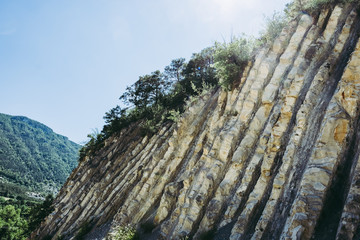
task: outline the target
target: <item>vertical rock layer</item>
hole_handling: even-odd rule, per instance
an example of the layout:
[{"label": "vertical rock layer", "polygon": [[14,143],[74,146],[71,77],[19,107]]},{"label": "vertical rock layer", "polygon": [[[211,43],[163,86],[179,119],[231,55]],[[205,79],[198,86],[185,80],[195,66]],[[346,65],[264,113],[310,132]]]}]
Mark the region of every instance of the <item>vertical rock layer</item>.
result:
[{"label": "vertical rock layer", "polygon": [[55,210],[34,234],[33,238],[64,236],[70,238],[76,234],[84,223],[90,223],[93,229],[87,239],[95,239],[95,232],[113,232],[120,226],[131,225],[139,227],[143,223],[154,225],[152,231],[146,233],[146,239],[179,239],[186,237],[201,239],[354,239],[360,238],[360,144],[360,40],[360,13],[351,5],[339,5],[330,10],[323,11],[315,18],[305,14],[290,22],[271,47],[260,50],[254,62],[249,63],[238,86],[233,90],[228,92],[216,89],[189,105],[187,110],[176,124],[164,126],[159,133],[150,138],[135,137],[137,128],[128,129],[108,140],[105,147],[96,155],[82,162],[69,178],[56,199]]}]

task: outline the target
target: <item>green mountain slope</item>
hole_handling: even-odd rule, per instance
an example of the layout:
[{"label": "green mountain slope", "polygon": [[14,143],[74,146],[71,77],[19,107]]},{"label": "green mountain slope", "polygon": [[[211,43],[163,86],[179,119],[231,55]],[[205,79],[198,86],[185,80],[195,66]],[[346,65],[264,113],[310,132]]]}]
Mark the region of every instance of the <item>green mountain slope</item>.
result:
[{"label": "green mountain slope", "polygon": [[52,192],[57,190],[65,181],[73,169],[77,164],[79,145],[69,140],[68,138],[55,133],[48,127],[40,123],[25,117],[0,114],[0,195],[8,195],[9,187],[13,190],[18,186],[25,187],[27,190],[41,192]]}]

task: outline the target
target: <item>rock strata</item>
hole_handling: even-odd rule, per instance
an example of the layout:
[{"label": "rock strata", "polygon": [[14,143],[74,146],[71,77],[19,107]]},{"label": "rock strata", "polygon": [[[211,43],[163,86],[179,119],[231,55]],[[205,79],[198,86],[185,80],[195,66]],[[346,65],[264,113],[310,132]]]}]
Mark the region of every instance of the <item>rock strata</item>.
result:
[{"label": "rock strata", "polygon": [[301,15],[288,24],[271,46],[261,49],[253,62],[249,63],[237,87],[231,91],[215,89],[190,104],[177,123],[164,126],[159,133],[150,138],[138,136],[136,127],[130,128],[107,140],[105,147],[95,155],[80,163],[61,190],[55,201],[55,210],[32,236],[35,240],[49,235],[54,239],[61,235],[68,239],[73,238],[85,223],[89,224],[93,232],[106,230],[102,237],[111,236],[119,227],[131,225],[148,239],[253,239],[360,239],[360,233],[360,119],[360,20],[359,11],[350,4],[324,10],[317,16]]}]

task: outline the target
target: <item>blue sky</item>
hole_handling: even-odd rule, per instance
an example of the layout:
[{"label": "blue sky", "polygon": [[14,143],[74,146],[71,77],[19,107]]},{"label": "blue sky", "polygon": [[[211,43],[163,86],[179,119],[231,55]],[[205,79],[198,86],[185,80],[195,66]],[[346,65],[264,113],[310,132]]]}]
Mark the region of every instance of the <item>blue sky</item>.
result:
[{"label": "blue sky", "polygon": [[103,118],[105,112],[121,103],[118,99],[128,85],[132,84],[141,76],[164,68],[173,59],[181,57],[190,58],[191,54],[211,45],[216,41],[221,41],[240,34],[256,35],[264,25],[264,15],[271,16],[274,10],[281,11],[289,0],[130,0],[0,0],[0,113],[25,116],[43,123],[59,133],[80,144],[87,140],[87,134],[97,128],[101,130],[104,123]]}]

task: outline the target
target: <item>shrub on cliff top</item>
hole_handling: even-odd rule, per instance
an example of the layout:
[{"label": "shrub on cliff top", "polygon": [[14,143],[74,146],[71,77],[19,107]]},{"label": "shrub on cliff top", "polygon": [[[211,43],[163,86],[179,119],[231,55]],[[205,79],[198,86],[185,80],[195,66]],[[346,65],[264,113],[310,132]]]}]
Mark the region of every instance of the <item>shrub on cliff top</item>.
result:
[{"label": "shrub on cliff top", "polygon": [[304,6],[304,9],[311,10],[315,10],[324,5],[329,4],[334,2],[334,0],[313,0],[306,2]]},{"label": "shrub on cliff top", "polygon": [[216,75],[219,79],[220,85],[225,89],[230,90],[234,81],[240,80],[240,76],[247,64],[250,59],[253,48],[253,42],[247,38],[243,37],[235,38],[234,36],[229,43],[224,42],[224,43],[215,42],[214,64],[216,71]]},{"label": "shrub on cliff top", "polygon": [[328,6],[329,6],[341,3],[357,3],[359,7],[360,3],[358,0],[294,0],[294,1],[288,4],[287,3],[287,8],[285,9],[285,13],[286,11],[288,15],[297,15],[299,11],[305,11],[311,14],[317,13],[322,9]]},{"label": "shrub on cliff top", "polygon": [[269,17],[265,17],[265,25],[264,29],[260,32],[260,36],[258,40],[258,44],[261,46],[266,45],[271,45],[274,41],[279,35],[288,22],[289,19],[286,15],[279,12],[274,12],[272,16]]}]

